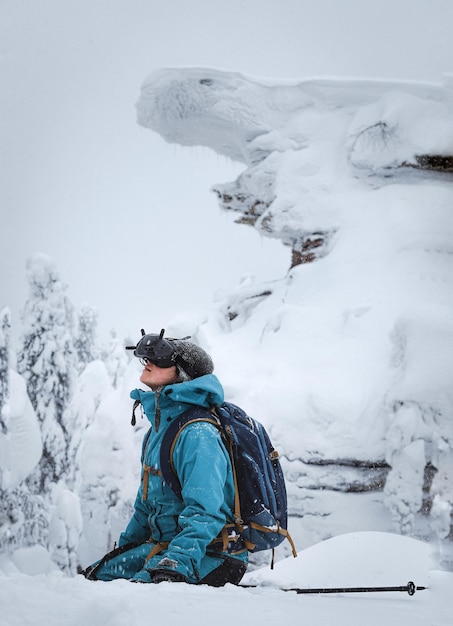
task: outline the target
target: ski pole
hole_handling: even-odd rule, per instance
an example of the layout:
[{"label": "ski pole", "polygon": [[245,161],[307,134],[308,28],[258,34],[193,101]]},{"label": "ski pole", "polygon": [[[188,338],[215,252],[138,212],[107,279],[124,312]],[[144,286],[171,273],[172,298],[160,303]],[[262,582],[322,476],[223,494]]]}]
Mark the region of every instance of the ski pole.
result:
[{"label": "ski pole", "polygon": [[[414,582],[410,581],[406,585],[402,586],[370,587],[350,587],[328,588],[278,588],[282,591],[287,592],[293,592],[299,594],[306,594],[351,593],[380,592],[407,592],[410,596],[414,595],[416,591],[428,589],[423,586],[416,586]],[[238,587],[251,588],[255,588],[259,585],[253,585],[239,584]]]},{"label": "ski pole", "polygon": [[315,594],[338,593],[354,593],[377,592],[406,592],[411,596],[415,595],[415,591],[427,589],[423,586],[417,586],[410,580],[407,585],[401,586],[375,587],[353,587],[331,588],[315,588],[311,589],[297,588],[283,589],[283,591],[291,591],[300,594]]}]

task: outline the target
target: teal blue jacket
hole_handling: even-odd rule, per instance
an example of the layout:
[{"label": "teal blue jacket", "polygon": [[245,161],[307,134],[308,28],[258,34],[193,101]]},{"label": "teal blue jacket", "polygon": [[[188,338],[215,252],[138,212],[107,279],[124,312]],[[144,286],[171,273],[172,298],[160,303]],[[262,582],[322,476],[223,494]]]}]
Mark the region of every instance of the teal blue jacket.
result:
[{"label": "teal blue jacket", "polygon": [[[160,448],[164,434],[172,421],[192,406],[210,407],[222,404],[224,397],[223,388],[215,375],[211,374],[188,381],[165,386],[159,395],[152,391],[133,390],[130,395],[135,400],[139,400],[151,425],[151,430],[143,451],[141,481],[135,503],[134,513],[125,531],[120,535],[119,546],[132,542],[144,542],[150,540],[150,552],[156,543],[169,543],[167,547],[147,561],[144,569],[133,577],[137,580],[149,581],[149,571],[156,568],[167,568],[186,576],[189,582],[197,583],[223,562],[222,557],[207,553],[209,544],[218,536],[227,521],[232,521],[234,504],[234,485],[230,460],[216,427],[206,422],[191,424],[182,431],[175,446],[172,458],[174,467],[182,487],[182,499],[175,495],[156,470],[160,470]],[[235,556],[246,562],[247,552]],[[156,400],[158,404],[160,414],[156,421]]]}]

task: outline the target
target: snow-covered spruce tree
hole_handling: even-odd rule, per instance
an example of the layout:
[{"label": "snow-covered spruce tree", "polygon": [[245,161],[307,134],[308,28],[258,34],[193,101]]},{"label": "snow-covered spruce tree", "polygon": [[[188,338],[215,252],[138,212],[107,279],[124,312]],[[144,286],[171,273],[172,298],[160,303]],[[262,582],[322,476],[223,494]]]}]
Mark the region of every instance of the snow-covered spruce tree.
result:
[{"label": "snow-covered spruce tree", "polygon": [[[7,436],[8,430],[8,408],[7,404],[9,392],[9,346],[10,324],[10,312],[8,308],[3,308],[0,312],[0,434]],[[4,502],[4,490],[1,463],[0,465],[0,497],[2,502]],[[0,528],[1,528],[3,515],[0,514]]]},{"label": "snow-covered spruce tree", "polygon": [[37,545],[46,546],[47,542],[49,521],[48,520],[49,512],[48,507],[41,497],[31,494],[25,482],[12,488],[0,490],[1,499],[0,510],[0,552],[12,552],[17,549]]},{"label": "snow-covered spruce tree", "polygon": [[33,471],[41,455],[41,446],[40,433],[36,418],[27,395],[23,379],[9,367],[11,318],[9,309],[5,308],[0,311],[0,526],[0,553],[10,553],[16,549],[38,544],[45,545],[47,536],[48,510],[43,499],[30,493],[25,481],[26,476]]},{"label": "snow-covered spruce tree", "polygon": [[43,452],[39,465],[27,481],[32,493],[47,494],[52,484],[55,484],[68,473],[68,458],[67,453],[71,436],[69,428],[64,419],[64,413],[73,393],[76,377],[76,359],[73,341],[73,307],[66,295],[66,287],[61,281],[54,263],[49,257],[43,254],[37,254],[27,259],[27,274],[30,290],[30,294],[23,311],[23,334],[18,357],[18,370],[26,381],[28,395],[40,423],[43,446]]},{"label": "snow-covered spruce tree", "polygon": [[0,432],[7,433],[7,422],[8,418],[7,413],[7,401],[9,393],[9,343],[11,322],[11,318],[9,309],[5,307],[0,312]]},{"label": "snow-covered spruce tree", "polygon": [[83,304],[78,311],[78,326],[74,343],[77,355],[79,372],[83,371],[87,364],[99,358],[99,351],[96,344],[96,336],[98,317],[97,310],[87,304]]},{"label": "snow-covered spruce tree", "polygon": [[110,338],[106,345],[103,346],[102,350],[101,357],[105,364],[114,388],[118,388],[119,384],[123,377],[130,359],[126,352],[124,347],[126,343],[119,340],[118,336],[115,330],[113,328],[110,332]]}]

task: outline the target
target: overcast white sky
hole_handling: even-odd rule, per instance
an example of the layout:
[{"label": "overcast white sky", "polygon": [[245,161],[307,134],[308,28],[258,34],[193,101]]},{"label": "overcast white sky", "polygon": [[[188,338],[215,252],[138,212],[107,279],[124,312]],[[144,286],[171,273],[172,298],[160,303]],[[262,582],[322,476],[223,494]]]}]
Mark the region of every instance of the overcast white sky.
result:
[{"label": "overcast white sky", "polygon": [[234,178],[243,168],[200,148],[190,149],[167,145],[156,135],[136,125],[134,106],[147,73],[161,67],[202,66],[241,72],[258,78],[299,79],[321,75],[402,79],[440,83],[443,73],[453,73],[452,0],[144,0],[0,0],[1,139],[0,188],[0,306],[11,306],[15,331],[20,330],[19,311],[27,296],[25,261],[30,254],[43,251],[55,260],[75,305],[86,302],[99,307],[102,333],[114,326],[120,334],[137,333],[142,325],[150,331],[164,327],[168,317],[186,309],[209,305],[217,289],[235,287],[243,274],[254,273],[260,280],[282,276],[289,265],[289,251],[273,240],[261,239],[252,229],[233,224],[231,217],[220,212],[210,186]]}]

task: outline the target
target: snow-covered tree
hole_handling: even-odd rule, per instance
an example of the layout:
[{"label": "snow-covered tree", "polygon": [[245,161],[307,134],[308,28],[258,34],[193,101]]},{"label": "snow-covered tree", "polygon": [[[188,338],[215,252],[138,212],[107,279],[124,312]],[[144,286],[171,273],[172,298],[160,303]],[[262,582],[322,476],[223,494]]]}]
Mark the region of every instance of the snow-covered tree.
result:
[{"label": "snow-covered tree", "polygon": [[74,343],[78,360],[78,367],[79,371],[83,371],[87,364],[99,358],[99,352],[96,345],[96,336],[98,317],[98,313],[96,309],[84,303],[78,311],[78,326]]},{"label": "snow-covered tree", "polygon": [[73,340],[73,307],[66,294],[66,287],[61,281],[54,262],[45,254],[36,254],[27,260],[27,274],[30,290],[30,294],[23,311],[23,323],[24,329],[18,357],[18,370],[26,381],[28,394],[41,426],[43,445],[43,454],[37,470],[29,478],[30,488],[36,493],[48,493],[51,484],[56,483],[65,476],[68,469],[67,452],[71,436],[64,418],[64,412],[73,394],[76,378],[76,358]]},{"label": "snow-covered tree", "polygon": [[75,575],[78,563],[77,554],[78,545],[83,526],[79,500],[78,496],[71,491],[66,489],[62,489],[59,493],[55,495],[56,504],[51,515],[49,527],[49,547],[52,554],[53,561],[59,566],[61,570],[70,575]]},{"label": "snow-covered tree", "polygon": [[[8,431],[7,414],[8,385],[9,377],[9,365],[8,352],[9,342],[10,314],[8,309],[5,308],[0,311],[0,434],[6,436]],[[3,470],[0,463],[0,496],[2,505],[0,507],[0,551],[2,543],[2,529],[7,527],[7,523],[8,519],[5,498],[6,492],[3,485]]]},{"label": "snow-covered tree", "polygon": [[3,425],[0,431],[0,552],[8,553],[17,549],[37,544],[46,545],[48,528],[48,507],[43,498],[38,495],[31,494],[25,481],[28,476],[34,472],[42,453],[41,436],[37,418],[27,394],[25,382],[13,369],[8,370],[9,316],[8,312],[2,311],[3,324],[0,342],[2,347],[1,383],[3,392]]},{"label": "snow-covered tree", "polygon": [[78,492],[80,485],[80,476],[81,472],[80,461],[80,449],[86,437],[86,431],[95,418],[96,411],[103,399],[113,392],[105,364],[99,359],[88,363],[78,378],[77,388],[67,409],[64,416],[69,429],[71,424],[77,424],[77,428],[72,428],[71,438],[67,453],[68,457],[68,471],[66,477],[66,484],[72,489]]},{"label": "snow-covered tree", "polygon": [[37,545],[46,546],[47,541],[49,521],[48,522],[49,511],[48,506],[40,496],[31,494],[26,484],[22,484],[11,489],[0,489],[1,498],[0,511],[0,553],[13,551],[20,548]]},{"label": "snow-covered tree", "polygon": [[9,309],[5,307],[0,312],[0,432],[7,433],[7,401],[9,393],[9,348],[10,328],[11,324],[10,319],[10,313]]},{"label": "snow-covered tree", "polygon": [[115,330],[113,328],[110,333],[110,338],[106,345],[102,348],[102,359],[105,363],[113,385],[117,389],[125,373],[129,360],[129,358],[125,350],[126,342],[120,340]]}]

